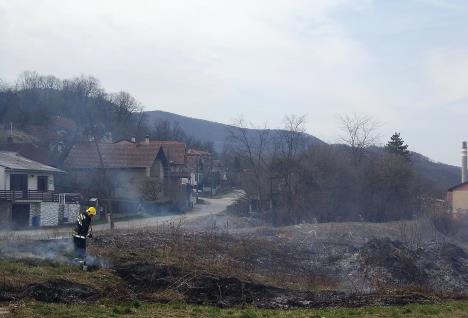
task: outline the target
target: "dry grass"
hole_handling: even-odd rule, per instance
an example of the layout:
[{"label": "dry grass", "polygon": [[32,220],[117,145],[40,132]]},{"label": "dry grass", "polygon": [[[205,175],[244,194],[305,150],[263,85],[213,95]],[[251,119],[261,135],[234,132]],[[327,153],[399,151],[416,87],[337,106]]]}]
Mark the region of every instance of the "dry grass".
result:
[{"label": "dry grass", "polygon": [[3,290],[20,290],[29,284],[45,282],[49,280],[60,279],[65,279],[92,287],[99,291],[120,289],[123,283],[122,280],[109,269],[101,269],[90,272],[83,272],[81,267],[73,265],[33,260],[6,260],[0,260],[0,288]]},{"label": "dry grass", "polygon": [[184,231],[180,224],[173,224],[166,227],[161,227],[157,230],[123,234],[112,234],[100,241],[96,241],[92,246],[93,253],[117,263],[152,263],[172,265],[192,271],[199,271],[229,277],[235,277],[240,279],[279,287],[303,290],[331,289],[336,285],[326,275],[319,273],[311,267],[304,266],[308,261],[310,251],[305,251],[292,244],[282,241],[260,238],[253,235],[238,237],[225,233],[210,231],[199,233],[191,233]]},{"label": "dry grass", "polygon": [[35,302],[29,302],[22,304],[18,304],[11,316],[16,318],[31,317],[45,317],[58,318],[67,317],[71,318],[94,317],[133,317],[137,318],[150,317],[181,318],[189,317],[212,318],[287,318],[347,318],[351,317],[370,318],[380,317],[385,318],[468,318],[468,302],[451,302],[435,305],[412,305],[397,307],[376,307],[325,309],[301,310],[262,310],[250,308],[240,308],[222,309],[214,307],[185,305],[181,303],[161,304],[146,304],[138,302],[118,303],[107,303],[87,305],[74,305],[46,304]]}]

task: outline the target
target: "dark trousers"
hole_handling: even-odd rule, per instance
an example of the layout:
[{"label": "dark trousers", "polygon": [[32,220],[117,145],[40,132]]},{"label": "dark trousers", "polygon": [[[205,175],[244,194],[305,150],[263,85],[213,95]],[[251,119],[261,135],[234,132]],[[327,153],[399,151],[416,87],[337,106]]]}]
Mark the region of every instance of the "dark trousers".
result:
[{"label": "dark trousers", "polygon": [[74,247],[75,257],[78,258],[82,259],[84,260],[86,256],[86,239],[84,238],[80,238],[75,236],[73,237]]}]

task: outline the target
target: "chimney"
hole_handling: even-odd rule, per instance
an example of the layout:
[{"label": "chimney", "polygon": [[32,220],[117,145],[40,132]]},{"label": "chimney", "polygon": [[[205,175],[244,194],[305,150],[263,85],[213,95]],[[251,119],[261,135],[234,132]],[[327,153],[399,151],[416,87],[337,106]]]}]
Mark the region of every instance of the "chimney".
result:
[{"label": "chimney", "polygon": [[148,135],[146,135],[145,138],[145,144],[149,144],[150,143],[150,139]]},{"label": "chimney", "polygon": [[131,140],[132,143],[136,143],[136,137],[132,137]]},{"label": "chimney", "polygon": [[468,181],[468,150],[467,143],[466,141],[462,143],[462,183],[464,183]]}]

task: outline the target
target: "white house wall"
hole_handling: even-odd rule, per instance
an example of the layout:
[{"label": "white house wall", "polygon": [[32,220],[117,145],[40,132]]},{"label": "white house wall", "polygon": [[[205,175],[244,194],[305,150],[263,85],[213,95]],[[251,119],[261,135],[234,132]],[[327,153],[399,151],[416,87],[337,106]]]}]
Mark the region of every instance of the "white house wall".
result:
[{"label": "white house wall", "polygon": [[28,174],[28,190],[34,191],[37,190],[37,175],[35,174]]},{"label": "white house wall", "polygon": [[5,190],[10,190],[10,173],[6,171],[5,172]]},{"label": "white house wall", "polygon": [[54,175],[52,174],[47,174],[43,173],[37,174],[32,173],[28,175],[28,190],[34,191],[38,190],[38,177],[41,176],[47,176],[48,178],[48,191],[55,191],[54,180]]},{"label": "white house wall", "polygon": [[48,179],[49,184],[48,186],[48,190],[51,191],[55,191],[55,184],[54,175],[52,174],[50,174]]}]

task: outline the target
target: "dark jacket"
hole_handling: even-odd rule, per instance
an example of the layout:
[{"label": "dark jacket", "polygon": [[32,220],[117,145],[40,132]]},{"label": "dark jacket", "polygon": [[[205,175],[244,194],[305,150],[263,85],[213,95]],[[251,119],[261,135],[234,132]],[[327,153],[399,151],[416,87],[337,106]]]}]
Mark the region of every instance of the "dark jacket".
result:
[{"label": "dark jacket", "polygon": [[73,235],[78,236],[82,236],[80,237],[84,238],[89,235],[88,234],[91,228],[91,217],[86,213],[80,213],[74,228]]}]

